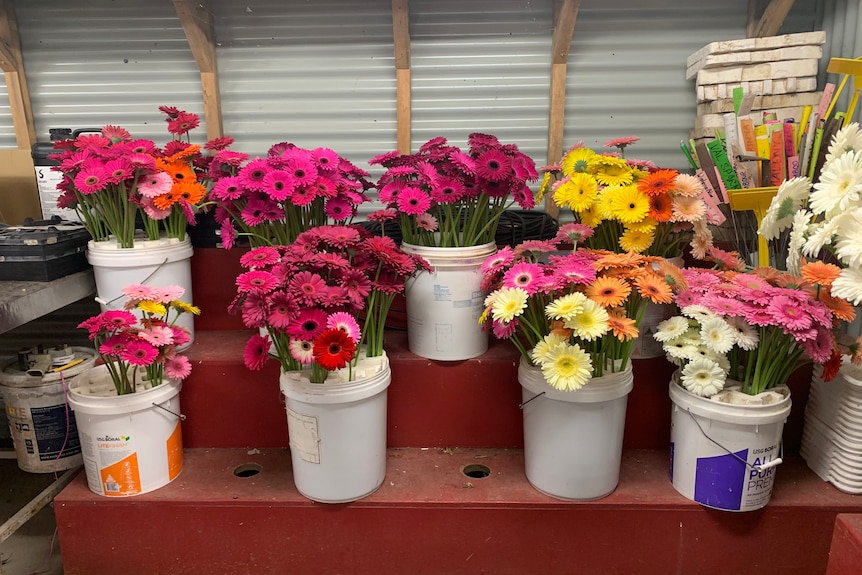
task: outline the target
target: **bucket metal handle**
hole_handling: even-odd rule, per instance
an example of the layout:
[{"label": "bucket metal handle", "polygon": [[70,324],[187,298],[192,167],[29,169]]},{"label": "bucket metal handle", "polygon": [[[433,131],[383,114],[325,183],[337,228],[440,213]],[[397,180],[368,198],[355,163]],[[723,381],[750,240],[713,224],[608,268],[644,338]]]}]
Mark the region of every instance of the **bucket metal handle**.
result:
[{"label": "bucket metal handle", "polygon": [[783,439],[779,445],[779,457],[763,464],[757,466],[750,464],[736,454],[707,435],[698,421],[691,412],[690,408],[686,408],[685,410],[695,423],[702,434],[711,442],[745,465],[747,467],[758,472],[759,473],[779,465],[783,462]]},{"label": "bucket metal handle", "polygon": [[[168,263],[168,258],[166,257],[154,270],[139,283],[142,284],[146,284],[164,265]],[[94,299],[96,302],[109,308],[111,304],[116,301],[123,297],[124,297],[122,293],[121,294],[112,299],[107,301],[97,295]]]},{"label": "bucket metal handle", "polygon": [[163,406],[158,404],[154,402],[152,402],[152,406],[156,407],[165,411],[177,417],[182,421],[185,421],[187,418],[187,416],[183,414],[179,414],[172,411]]}]

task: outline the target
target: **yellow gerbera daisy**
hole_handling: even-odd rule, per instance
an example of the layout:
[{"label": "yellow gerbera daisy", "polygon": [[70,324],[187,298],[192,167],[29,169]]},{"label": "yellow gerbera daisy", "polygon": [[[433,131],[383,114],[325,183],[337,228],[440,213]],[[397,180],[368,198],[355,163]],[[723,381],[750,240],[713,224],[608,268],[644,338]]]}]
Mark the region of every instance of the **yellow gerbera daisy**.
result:
[{"label": "yellow gerbera daisy", "polygon": [[578,217],[580,222],[592,228],[598,227],[602,221],[602,217],[598,213],[597,208],[595,205],[587,209],[578,212]]},{"label": "yellow gerbera daisy", "polygon": [[612,200],[610,209],[616,219],[626,224],[631,224],[642,221],[648,214],[650,207],[649,198],[634,186],[627,186],[620,189],[614,196]]},{"label": "yellow gerbera daisy", "polygon": [[575,148],[569,151],[564,158],[561,166],[564,174],[569,175],[573,173],[593,173],[598,165],[599,155],[589,148],[583,147]]},{"label": "yellow gerbera daisy", "polygon": [[598,191],[597,182],[591,175],[577,172],[573,174],[562,184],[556,189],[554,196],[555,203],[560,206],[567,206],[574,211],[580,211],[589,208],[596,198]]},{"label": "yellow gerbera daisy", "polygon": [[643,232],[654,233],[657,227],[658,223],[651,217],[648,216],[641,221],[629,224],[625,227],[628,229],[634,229]]},{"label": "yellow gerbera daisy", "polygon": [[594,202],[597,215],[603,220],[612,219],[616,219],[612,207],[615,199],[623,188],[616,186],[612,187],[606,187],[601,189]]},{"label": "yellow gerbera daisy", "polygon": [[552,175],[551,172],[546,172],[543,177],[535,202],[537,204],[541,202],[544,195],[550,187]]},{"label": "yellow gerbera daisy", "polygon": [[200,315],[200,308],[199,308],[181,300],[173,300],[171,303],[171,307],[182,312],[186,313],[190,313],[194,315]]},{"label": "yellow gerbera daisy", "polygon": [[160,303],[150,300],[143,300],[138,304],[138,308],[144,312],[148,313],[152,315],[161,316],[165,315],[166,309],[164,305]]},{"label": "yellow gerbera daisy", "polygon": [[619,239],[619,244],[622,249],[626,251],[632,251],[637,253],[641,253],[651,246],[654,240],[654,235],[652,231],[643,231],[632,228],[628,228]]},{"label": "yellow gerbera daisy", "polygon": [[625,160],[608,156],[602,156],[599,164],[599,168],[595,175],[598,182],[603,185],[610,186],[622,186],[632,184],[634,180],[631,168],[626,164]]}]

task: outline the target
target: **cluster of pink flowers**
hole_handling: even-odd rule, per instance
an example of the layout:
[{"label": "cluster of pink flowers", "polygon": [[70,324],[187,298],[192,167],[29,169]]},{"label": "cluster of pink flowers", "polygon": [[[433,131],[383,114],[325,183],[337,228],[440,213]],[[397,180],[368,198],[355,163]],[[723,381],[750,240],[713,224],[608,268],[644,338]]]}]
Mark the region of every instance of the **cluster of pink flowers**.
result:
[{"label": "cluster of pink flowers", "polygon": [[[228,136],[211,140],[202,147],[181,139],[200,124],[198,116],[169,106],[159,108],[165,114],[172,140],[161,149],[150,139],[135,139],[125,128],[107,125],[99,133],[82,134],[73,139],[54,142],[57,153],[49,155],[60,164],[51,168],[64,175],[57,187],[62,193],[58,200],[58,207],[75,209],[95,240],[105,240],[112,234],[123,247],[131,247],[134,235],[135,214],[139,209],[143,212],[145,229],[150,239],[158,238],[160,221],[170,237],[185,238],[186,226],[195,222],[195,211],[206,198],[209,185],[226,174],[226,165],[238,162],[238,154],[227,149],[234,140]],[[202,149],[215,155],[202,153]]]},{"label": "cluster of pink flowers", "polygon": [[[199,309],[180,300],[184,292],[184,288],[177,286],[153,287],[141,284],[131,284],[123,288],[123,294],[128,298],[123,310],[108,310],[84,321],[77,327],[88,330],[89,339],[95,342],[97,351],[109,370],[119,395],[135,392],[137,368],[144,368],[146,379],[152,387],[160,385],[165,377],[172,379],[185,379],[192,369],[188,358],[177,353],[178,348],[190,343],[190,335],[187,329],[175,324],[177,318],[185,312],[199,314]],[[141,317],[135,315],[131,310],[138,310]]]},{"label": "cluster of pink flowers", "polygon": [[269,148],[266,158],[256,158],[233,171],[233,175],[220,179],[211,192],[211,197],[218,205],[215,214],[216,220],[221,226],[221,239],[227,249],[235,243],[236,235],[235,225],[250,238],[252,245],[289,244],[304,230],[331,222],[342,223],[349,222],[356,214],[358,205],[369,200],[365,193],[372,185],[366,178],[370,175],[330,149],[322,148],[307,150],[290,143],[279,143]]},{"label": "cluster of pink flowers", "polygon": [[[379,199],[387,208],[369,219],[392,219],[401,216],[402,237],[409,243],[425,245],[475,245],[493,240],[497,221],[504,210],[515,203],[525,209],[534,208],[534,196],[526,183],[539,178],[533,160],[521,152],[515,144],[502,144],[492,135],[473,133],[468,138],[469,152],[447,144],[446,138],[438,137],[424,143],[416,154],[402,155],[395,151],[372,158],[368,163],[388,168],[377,184]],[[430,239],[435,231],[439,237],[435,240]]]},{"label": "cluster of pink flowers", "polygon": [[[327,371],[344,367],[354,356],[354,351],[362,344],[367,344],[367,356],[381,355],[382,349],[383,323],[393,296],[404,291],[405,281],[420,269],[428,269],[423,259],[402,252],[391,238],[373,235],[359,225],[316,227],[301,233],[291,245],[264,246],[253,249],[241,257],[240,263],[247,271],[237,277],[237,295],[229,308],[232,313],[241,312],[244,324],[250,328],[266,328],[267,335],[256,334],[247,343],[244,358],[249,369],[261,369],[272,344],[284,371],[293,371],[308,365],[322,367]],[[358,320],[361,316],[364,326],[361,333]]]}]

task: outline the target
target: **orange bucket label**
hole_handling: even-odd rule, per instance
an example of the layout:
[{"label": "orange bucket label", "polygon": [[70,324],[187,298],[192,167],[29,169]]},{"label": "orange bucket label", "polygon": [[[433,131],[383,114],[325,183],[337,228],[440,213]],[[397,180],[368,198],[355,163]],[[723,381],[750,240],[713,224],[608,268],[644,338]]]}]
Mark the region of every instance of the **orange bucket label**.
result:
[{"label": "orange bucket label", "polygon": [[183,467],[183,447],[180,421],[177,421],[176,427],[166,441],[166,447],[168,462],[168,467],[169,479],[172,480],[180,473]]},{"label": "orange bucket label", "polygon": [[105,496],[124,496],[136,494],[141,492],[141,482],[138,464],[137,453],[131,453],[130,455],[100,470],[102,486]]}]

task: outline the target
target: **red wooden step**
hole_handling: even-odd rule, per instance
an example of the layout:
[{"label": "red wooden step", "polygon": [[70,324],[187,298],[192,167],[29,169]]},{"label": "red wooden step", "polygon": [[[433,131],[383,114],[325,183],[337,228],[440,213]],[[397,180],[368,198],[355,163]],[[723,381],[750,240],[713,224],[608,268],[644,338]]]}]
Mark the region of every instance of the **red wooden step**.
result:
[{"label": "red wooden step", "polygon": [[858,575],[862,569],[862,514],[842,514],[838,515],[835,524],[826,573],[828,575]]},{"label": "red wooden step", "polygon": [[[54,501],[66,575],[297,573],[368,575],[546,574],[659,575],[694,573],[701,575],[762,572],[805,575],[825,574],[835,518],[840,513],[862,513],[862,499],[845,494],[815,476],[798,457],[791,457],[781,466],[771,503],[760,511],[737,514],[706,509],[683,498],[672,487],[667,476],[667,451],[632,450],[624,453],[619,487],[612,495],[594,502],[565,502],[543,495],[526,482],[520,449],[389,449],[387,475],[382,488],[367,498],[350,504],[328,505],[310,502],[298,494],[292,483],[289,453],[282,449],[187,449],[184,471],[174,482],[154,492],[122,500],[93,495],[80,475]],[[487,465],[491,475],[481,479],[464,476],[461,468],[471,464]],[[260,465],[260,474],[237,477],[234,470],[248,464]]]}]

